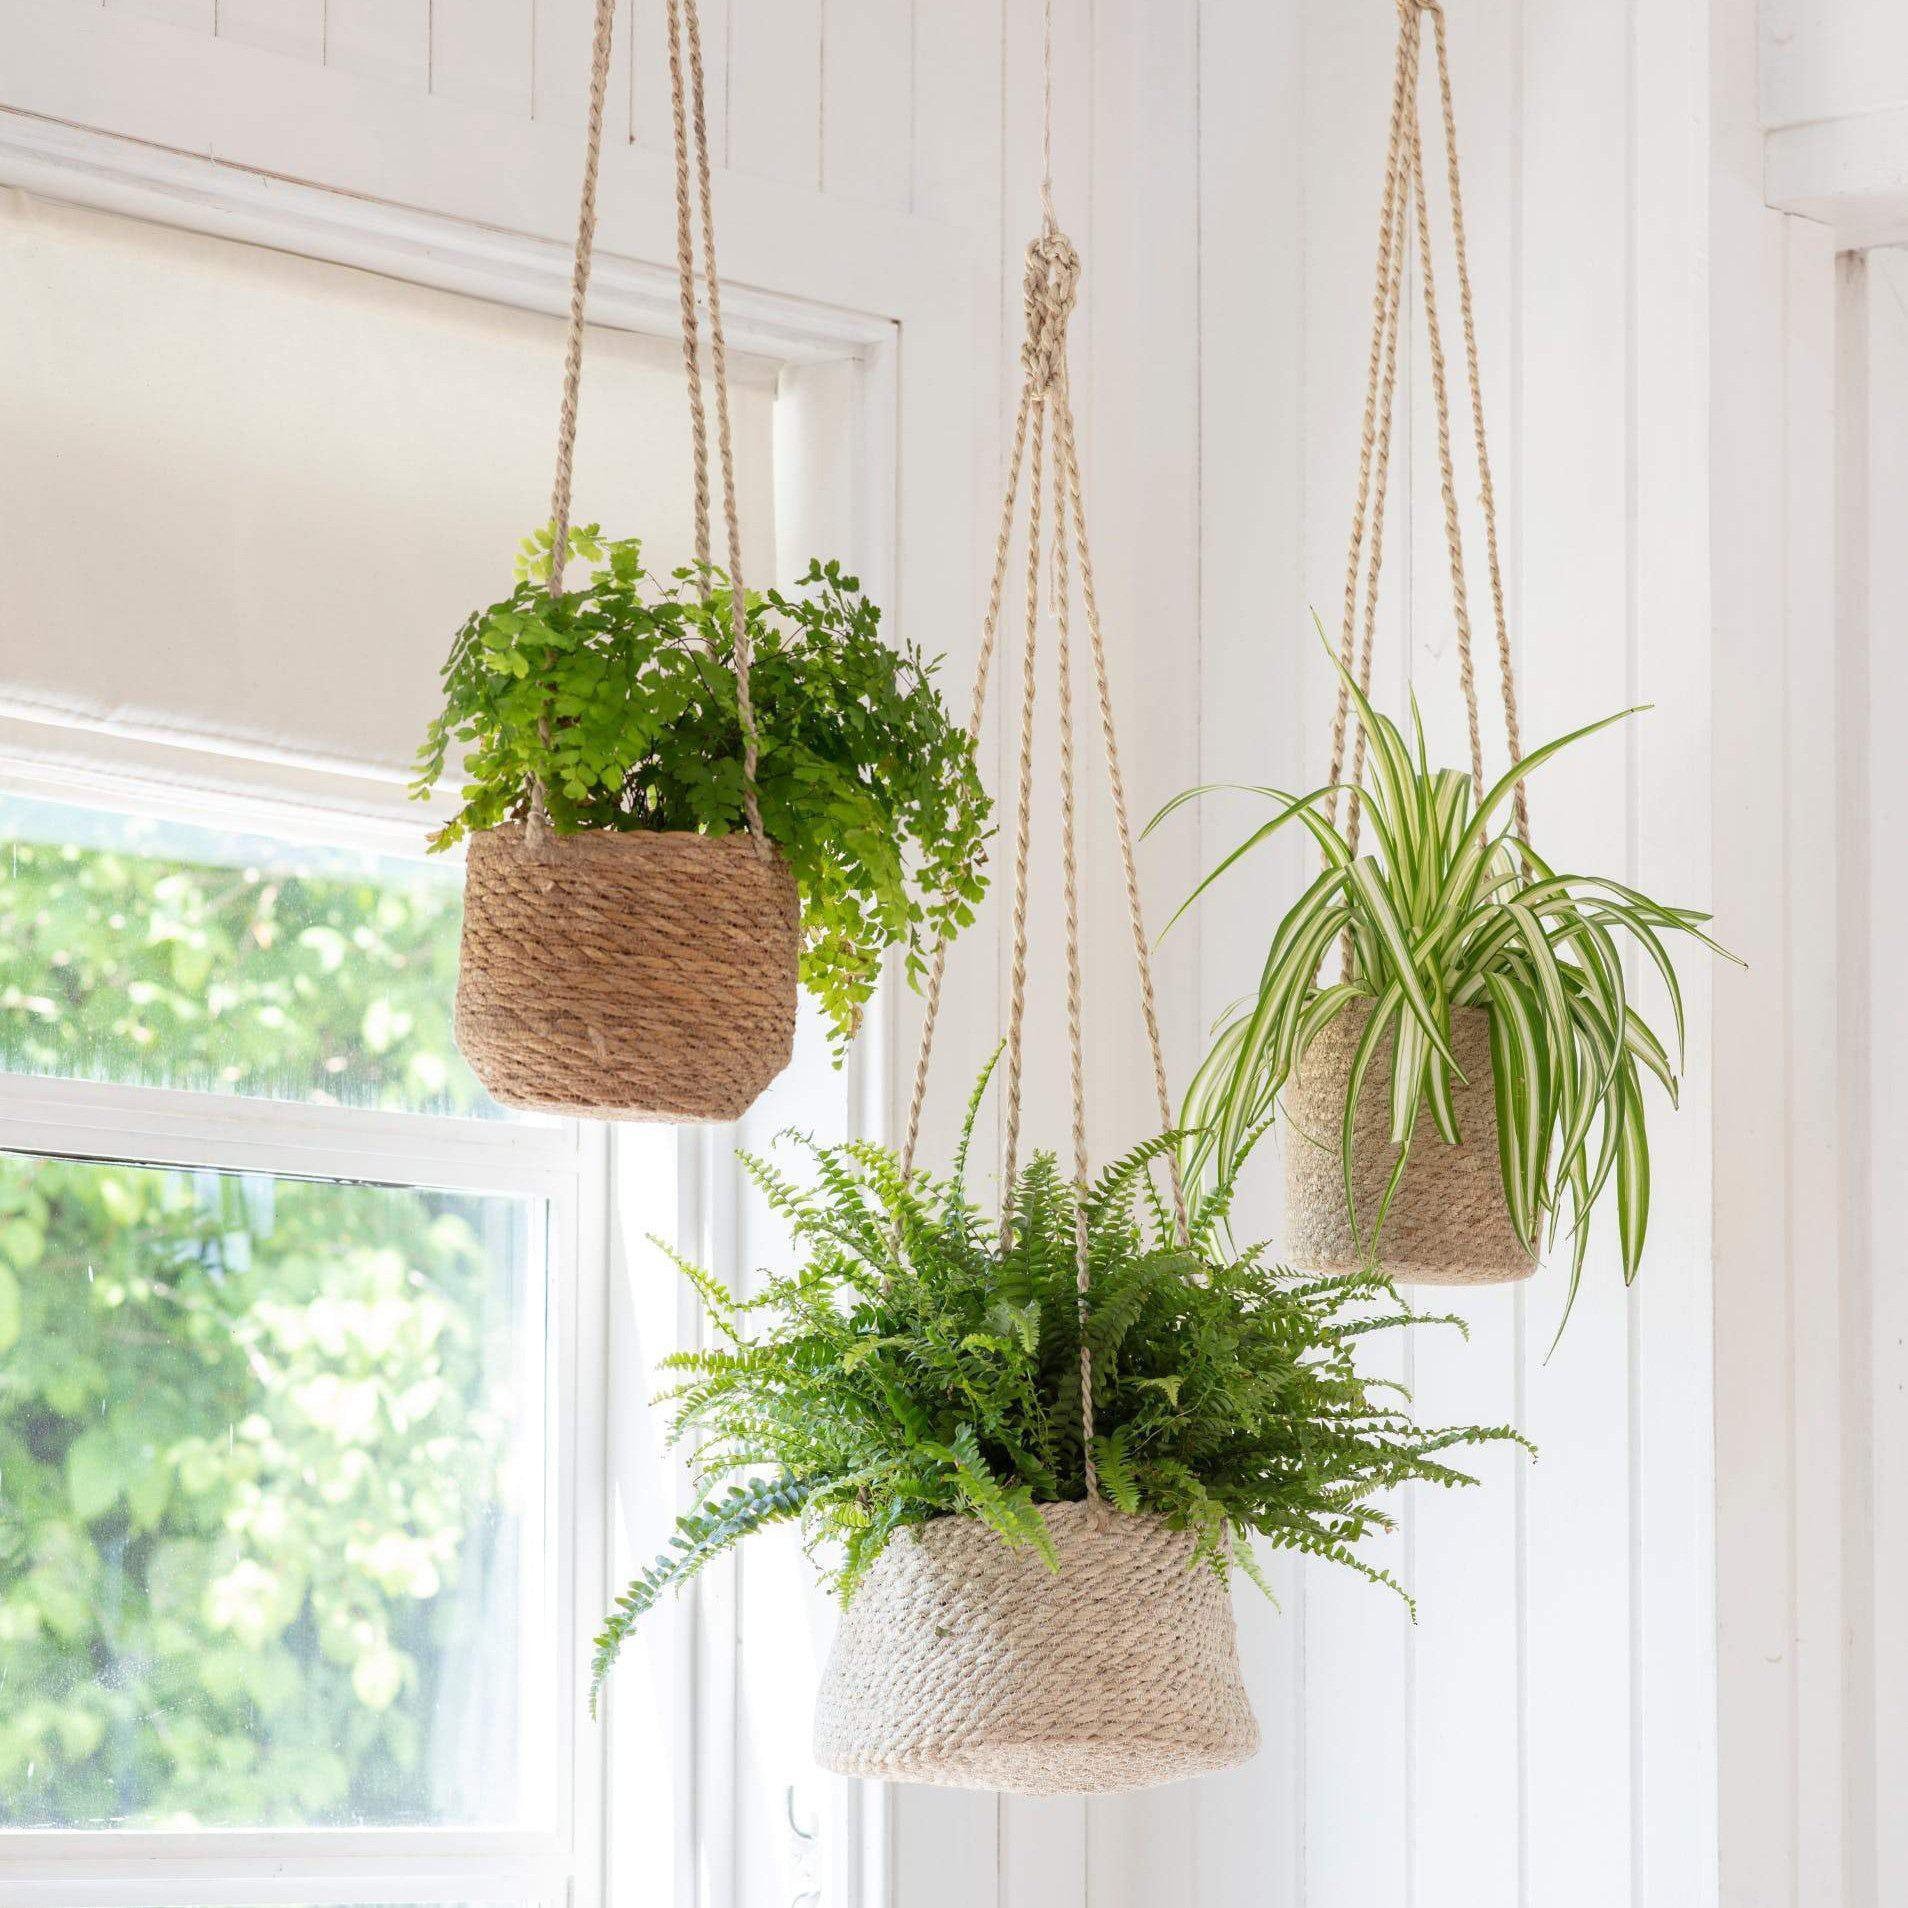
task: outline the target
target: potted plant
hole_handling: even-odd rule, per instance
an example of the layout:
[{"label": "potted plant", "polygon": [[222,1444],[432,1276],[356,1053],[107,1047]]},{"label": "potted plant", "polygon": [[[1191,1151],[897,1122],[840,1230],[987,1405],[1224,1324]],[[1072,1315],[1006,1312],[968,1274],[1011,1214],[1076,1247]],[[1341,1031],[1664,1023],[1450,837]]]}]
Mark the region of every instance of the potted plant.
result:
[{"label": "potted plant", "polygon": [[[1352,829],[1335,815],[1331,786],[1301,797],[1255,788],[1277,811],[1207,875],[1186,905],[1287,823],[1299,820],[1322,850],[1326,867],[1278,925],[1255,994],[1226,1018],[1186,1097],[1188,1176],[1228,1182],[1277,1107],[1286,1116],[1286,1222],[1290,1257],[1321,1274],[1374,1270],[1410,1282],[1485,1283],[1526,1277],[1545,1238],[1567,1222],[1574,1301],[1598,1199],[1613,1191],[1626,1282],[1639,1266],[1649,1217],[1650,1165],[1643,1080],[1652,1075],[1674,1103],[1683,1050],[1685,1011],[1667,937],[1687,936],[1720,953],[1695,911],[1662,905],[1611,878],[1558,872],[1520,837],[1506,808],[1517,786],[1558,752],[1623,718],[1614,715],[1536,749],[1475,801],[1471,775],[1432,768],[1414,706],[1414,745],[1344,676],[1370,744],[1371,771],[1360,814],[1373,846],[1358,854]],[[1672,1016],[1675,1055],[1632,1000],[1620,944],[1627,939],[1662,979]],[[1320,978],[1334,945],[1344,950],[1337,978]]]},{"label": "potted plant", "polygon": [[[1351,1355],[1360,1336],[1411,1320],[1382,1285],[1310,1278],[1214,1247],[1226,1196],[1215,1194],[1185,1247],[1146,1170],[1173,1145],[1169,1136],[1134,1149],[1080,1193],[1046,1154],[1016,1178],[1004,1232],[968,1195],[965,1137],[948,1178],[904,1173],[892,1153],[868,1142],[815,1148],[806,1184],[756,1159],[748,1169],[803,1248],[803,1261],[746,1300],[687,1264],[719,1342],[675,1357],[673,1437],[690,1445],[702,1489],[669,1548],[620,1598],[596,1647],[596,1686],[655,1601],[763,1526],[799,1518],[846,1607],[819,1701],[816,1752],[825,1766],[848,1773],[1057,1793],[1133,1786],[1229,1765],[1252,1754],[1259,1736],[1239,1676],[1226,1577],[1234,1566],[1256,1578],[1252,1542],[1302,1551],[1398,1586],[1358,1553],[1361,1539],[1391,1526],[1384,1495],[1402,1482],[1471,1483],[1440,1454],[1511,1432],[1416,1427],[1394,1390],[1363,1380]],[[1094,1432],[1086,1444],[1080,1391],[1082,1316],[1092,1357]],[[1088,1287],[1076,1290],[1076,1222],[1086,1229]]]},{"label": "potted plant", "polygon": [[609,540],[593,525],[569,533],[568,552],[590,566],[587,582],[551,593],[551,531],[526,542],[514,591],[464,623],[444,669],[445,704],[421,749],[414,793],[429,794],[457,756],[464,777],[458,809],[432,839],[437,850],[469,838],[465,939],[457,1003],[457,1038],[488,1088],[505,1103],[683,1119],[734,1119],[788,1061],[797,974],[820,1004],[838,1051],[852,1034],[890,947],[904,948],[911,978],[934,943],[965,925],[984,886],[980,867],[988,808],[967,734],[952,722],[920,653],[882,640],[879,611],[834,563],[812,565],[797,591],[746,595],[760,837],[749,826],[729,579],[701,566],[653,575],[636,540]]}]

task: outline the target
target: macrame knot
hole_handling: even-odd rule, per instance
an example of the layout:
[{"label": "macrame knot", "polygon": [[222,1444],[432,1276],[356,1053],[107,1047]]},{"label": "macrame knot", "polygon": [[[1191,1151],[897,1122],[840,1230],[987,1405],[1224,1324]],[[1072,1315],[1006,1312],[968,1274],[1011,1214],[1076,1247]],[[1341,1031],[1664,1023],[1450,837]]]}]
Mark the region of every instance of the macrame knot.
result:
[{"label": "macrame knot", "polygon": [[1078,252],[1063,232],[1050,221],[1028,247],[1024,294],[1027,334],[1020,356],[1035,390],[1043,393],[1061,381],[1064,371],[1067,324],[1076,300],[1081,267]]}]

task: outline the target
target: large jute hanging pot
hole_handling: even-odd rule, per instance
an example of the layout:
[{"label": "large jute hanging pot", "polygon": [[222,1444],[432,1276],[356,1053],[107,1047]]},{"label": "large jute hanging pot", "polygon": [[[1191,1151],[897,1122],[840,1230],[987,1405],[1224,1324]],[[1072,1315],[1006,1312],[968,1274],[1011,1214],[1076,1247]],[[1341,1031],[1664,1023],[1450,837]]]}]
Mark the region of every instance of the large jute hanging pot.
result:
[{"label": "large jute hanging pot", "polygon": [[1126,1516],[1099,1501],[1043,1507],[1059,1558],[1057,1572],[1029,1548],[1011,1549],[989,1528],[967,1517],[939,1518],[890,1542],[845,1610],[817,1701],[816,1754],[821,1765],[840,1774],[1042,1794],[1104,1793],[1173,1781],[1233,1766],[1255,1755],[1261,1738],[1241,1679],[1229,1587],[1208,1564],[1195,1562],[1193,1537],[1149,1516]]},{"label": "large jute hanging pot", "polygon": [[[759,740],[750,689],[750,654],[697,14],[687,8],[688,88],[684,80],[682,17],[674,3],[668,11],[675,152],[679,293],[693,460],[697,571],[703,590],[711,588],[711,501],[691,192],[691,123],[728,563],[729,599],[746,829],[733,834],[554,832],[540,783],[528,789],[528,821],[489,829],[470,840],[454,1030],[460,1049],[493,1098],[507,1105],[574,1116],[717,1123],[737,1119],[790,1061],[797,1004],[801,907],[791,868],[764,833],[756,785]],[[551,516],[550,596],[562,595],[600,159],[617,0],[596,0],[584,169],[578,215]],[[545,740],[558,717],[545,714]]]},{"label": "large jute hanging pot", "polygon": [[[1483,1008],[1459,1008],[1452,1014],[1452,1048],[1465,1079],[1451,1086],[1461,1143],[1448,1145],[1422,1110],[1410,1146],[1406,1169],[1376,1237],[1375,1266],[1396,1281],[1434,1284],[1493,1284],[1526,1278],[1535,1266],[1513,1230],[1502,1187],[1488,1020]],[[1360,1272],[1373,1262],[1373,1229],[1400,1150],[1390,1139],[1391,1032],[1382,1037],[1366,1074],[1355,1114],[1352,1172],[1359,1224],[1357,1238],[1348,1219],[1341,1130],[1353,1060],[1369,1021],[1371,1003],[1355,1000],[1317,1036],[1300,1060],[1283,1093],[1286,1255],[1298,1269],[1332,1274]]]},{"label": "large jute hanging pot", "polygon": [[577,1116],[706,1122],[736,1120],[786,1066],[792,1052],[799,950],[799,905],[795,881],[783,855],[744,833],[712,838],[689,833],[553,834],[527,841],[523,824],[508,824],[476,835],[469,844],[455,1033],[460,1048],[491,1095],[505,1105]]}]

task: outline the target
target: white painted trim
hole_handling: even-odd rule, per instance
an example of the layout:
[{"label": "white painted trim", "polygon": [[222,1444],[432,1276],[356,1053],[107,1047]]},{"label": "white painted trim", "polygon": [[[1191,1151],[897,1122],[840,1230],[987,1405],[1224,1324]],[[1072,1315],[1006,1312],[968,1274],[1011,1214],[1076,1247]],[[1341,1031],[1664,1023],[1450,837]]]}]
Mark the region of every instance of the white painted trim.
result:
[{"label": "white painted trim", "polygon": [[[435,212],[353,197],[199,155],[178,152],[0,107],[0,182],[71,203],[285,251],[544,314],[567,312],[573,255],[567,242],[502,230]],[[888,340],[892,321],[736,285],[724,292],[725,332],[735,349],[794,363],[826,362],[859,354]],[[590,315],[593,323],[647,334],[674,335],[679,323],[674,266],[599,252],[591,268]]]},{"label": "white painted trim", "polygon": [[[436,96],[422,97],[345,73],[60,0],[11,0],[0,21],[0,104],[15,123],[13,168],[59,159],[58,133],[101,128],[146,151],[127,176],[106,179],[99,189],[167,192],[187,225],[194,192],[214,192],[207,171],[169,176],[166,159],[251,174],[254,215],[279,197],[318,227],[292,250],[349,232],[355,218],[374,227],[387,207],[464,223],[476,233],[543,240],[563,273],[573,237],[580,145],[569,125],[504,118]],[[957,228],[736,172],[717,174],[717,223],[739,346],[755,334],[745,310],[752,290],[768,301],[755,307],[765,323],[776,300],[900,321],[945,305],[968,278],[970,243]],[[604,155],[598,238],[599,269],[617,282],[622,261],[674,268],[673,170],[664,157],[619,143]],[[302,195],[315,185],[351,208],[333,221]],[[605,285],[605,297],[644,299],[631,282]],[[414,250],[431,250],[437,239],[398,228]],[[483,245],[473,238],[458,265],[482,259]],[[21,120],[52,122],[51,132],[22,133]]]},{"label": "white painted trim", "polygon": [[158,1166],[304,1175],[454,1191],[548,1196],[553,1184],[576,1176],[579,1150],[575,1126],[492,1121],[263,1100],[226,1094],[0,1074],[0,1149],[87,1159],[132,1159]]},{"label": "white painted trim", "polygon": [[1860,114],[1775,128],[1765,134],[1763,190],[1767,205],[1832,227],[1840,249],[1859,249],[1908,242],[1908,107],[1908,103]]}]

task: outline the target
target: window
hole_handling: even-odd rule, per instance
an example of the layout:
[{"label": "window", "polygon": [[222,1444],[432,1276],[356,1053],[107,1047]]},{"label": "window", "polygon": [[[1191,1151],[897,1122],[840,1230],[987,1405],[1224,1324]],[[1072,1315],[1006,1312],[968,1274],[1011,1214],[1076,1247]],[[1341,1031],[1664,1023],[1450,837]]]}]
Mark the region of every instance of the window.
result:
[{"label": "window", "polygon": [[564,1413],[600,1411],[601,1373],[575,1349],[601,1336],[601,1278],[585,1272],[579,1247],[584,1200],[605,1201],[603,1137],[566,1124],[499,1120],[456,1055],[447,1024],[460,918],[457,870],[364,850],[337,821],[331,845],[2,793],[0,797],[0,1561],[0,1829],[100,1852],[214,1829],[272,1835],[291,1870],[336,1871],[341,1835],[497,1852],[529,1891],[575,1866],[577,1620],[563,1605],[590,1564],[575,1507],[600,1486],[601,1456],[576,1446]]},{"label": "window", "polygon": [[[0,380],[0,629],[0,1252],[0,1895],[61,1908],[463,1903],[484,1908],[599,1908],[603,1902],[850,1908],[866,1899],[861,1799],[808,1764],[809,1701],[831,1624],[794,1543],[714,1575],[628,1651],[600,1725],[584,1703],[589,1642],[613,1588],[666,1539],[683,1481],[648,1409],[663,1357],[699,1327],[653,1236],[733,1272],[781,1249],[741,1189],[731,1152],[793,1125],[828,1135],[871,1117],[878,1047],[838,1074],[806,1021],[792,1068],[736,1132],[604,1127],[510,1114],[489,1103],[450,1039],[461,871],[421,854],[422,817],[399,794],[450,629],[491,588],[545,483],[558,318],[258,248],[10,195],[0,206],[0,257],[18,294],[0,310],[0,357],[32,374]],[[830,511],[886,521],[862,455],[851,320],[831,310],[782,367],[740,353],[736,446],[763,576],[854,542]],[[624,330],[591,341],[578,510],[688,549],[677,348]]]}]

